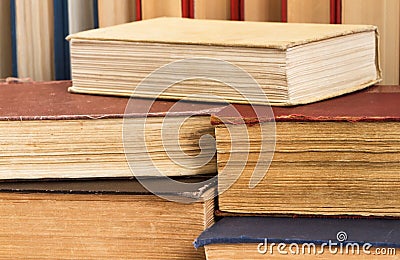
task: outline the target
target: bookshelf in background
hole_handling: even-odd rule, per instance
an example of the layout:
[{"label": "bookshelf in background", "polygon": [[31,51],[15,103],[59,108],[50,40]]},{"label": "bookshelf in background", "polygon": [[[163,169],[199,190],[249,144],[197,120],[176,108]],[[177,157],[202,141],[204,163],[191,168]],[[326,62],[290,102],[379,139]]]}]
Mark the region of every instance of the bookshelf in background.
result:
[{"label": "bookshelf in background", "polygon": [[54,27],[53,0],[43,0],[39,1],[35,0],[15,0],[15,20],[16,54],[17,52],[16,58],[18,77],[29,77],[36,81],[51,80],[54,76],[54,37],[53,33]]},{"label": "bookshelf in background", "polygon": [[281,0],[244,0],[244,20],[249,21],[263,21],[276,22],[280,22],[282,18],[281,15],[282,11],[281,10]]},{"label": "bookshelf in background", "polygon": [[380,84],[399,84],[399,74],[400,68],[399,64],[400,58],[399,52],[400,47],[399,43],[400,37],[400,29],[399,25],[400,21],[400,1],[396,0],[342,0],[342,17],[343,23],[352,24],[370,24],[377,25],[380,33],[380,41],[381,63],[383,74],[383,82]]},{"label": "bookshelf in background", "polygon": [[10,0],[1,0],[0,3],[0,78],[4,78],[12,76],[12,52],[11,29]]},{"label": "bookshelf in background", "polygon": [[136,19],[136,0],[98,0],[98,17],[99,27],[104,27],[135,21]]}]

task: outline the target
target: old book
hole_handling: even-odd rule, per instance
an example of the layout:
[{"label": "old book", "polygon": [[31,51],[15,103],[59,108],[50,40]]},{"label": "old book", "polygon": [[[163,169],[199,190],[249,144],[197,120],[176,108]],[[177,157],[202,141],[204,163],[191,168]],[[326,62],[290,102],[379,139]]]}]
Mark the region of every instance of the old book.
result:
[{"label": "old book", "polygon": [[4,0],[0,2],[0,78],[4,78],[12,76],[12,44],[11,31],[10,0]]},{"label": "old book", "polygon": [[[78,93],[91,93],[129,96],[133,94],[141,97],[178,99],[185,98],[206,101],[218,101],[222,98],[230,102],[281,105],[291,105],[308,103],[354,91],[378,82],[380,78],[378,60],[376,27],[372,26],[352,25],[296,24],[228,21],[175,18],[159,18],[73,34],[68,37],[71,43],[71,55],[73,86],[70,91]],[[171,86],[169,80],[182,74],[190,76],[192,71],[202,67],[212,77],[224,75],[230,80],[229,84],[248,86],[245,97],[226,84],[217,80],[190,79]],[[137,90],[138,84],[152,72],[169,63],[193,57],[200,58],[195,65],[183,65],[168,77],[158,74],[153,74],[157,81],[151,86],[144,84]],[[218,59],[232,64],[235,66],[219,66],[209,65],[209,60],[203,58]],[[260,86],[246,80],[248,73],[255,79]],[[162,94],[157,90],[166,86],[170,86]],[[245,73],[239,73],[231,67],[244,69]],[[269,101],[265,100],[264,92],[268,97]]]},{"label": "old book", "polygon": [[129,99],[124,98],[70,94],[66,89],[72,85],[70,81],[15,84],[0,84],[0,133],[2,152],[0,159],[0,179],[74,178],[105,177],[128,177],[133,175],[127,162],[134,166],[136,174],[142,176],[153,176],[158,171],[165,175],[181,175],[212,174],[216,172],[215,146],[213,138],[200,138],[204,135],[214,136],[214,129],[211,124],[209,115],[217,106],[213,104],[195,104],[187,102],[173,111],[174,102],[157,101],[153,103],[149,100],[140,99],[134,100],[132,110],[126,110]]},{"label": "old book", "polygon": [[400,35],[400,21],[398,18],[400,15],[400,2],[396,0],[342,0],[342,22],[346,24],[373,24],[377,26],[380,33],[381,44],[380,46],[381,60],[383,75],[383,80],[382,84],[392,84],[396,85],[399,84],[400,64],[400,43],[399,39]]},{"label": "old book", "polygon": [[149,19],[159,17],[182,17],[182,0],[161,0],[163,1],[157,0],[141,0],[142,15],[142,19]]},{"label": "old book", "polygon": [[135,0],[98,0],[98,13],[99,27],[106,27],[125,23],[130,22],[136,20],[135,14],[136,10]]},{"label": "old book", "polygon": [[[213,215],[214,203],[213,199],[201,200],[197,203],[187,204],[162,199],[148,192],[136,180],[123,180],[110,179],[104,180],[40,182],[13,182],[0,183],[0,204],[1,214],[0,223],[2,227],[0,231],[0,240],[2,244],[0,251],[3,259],[25,259],[29,258],[46,259],[205,259],[204,249],[197,250],[193,248],[193,241],[203,230],[211,225],[214,221]],[[196,190],[188,191],[184,194],[191,194],[200,198],[208,198],[207,191],[200,193]],[[171,197],[182,196],[172,191],[165,190]]]},{"label": "old book", "polygon": [[280,22],[282,18],[281,15],[282,11],[281,9],[282,5],[281,4],[282,0],[244,0],[244,20],[249,21],[257,21],[276,22]]},{"label": "old book", "polygon": [[37,81],[51,80],[54,79],[54,23],[53,0],[47,0],[39,1],[31,0],[15,0],[16,30],[17,65],[18,67],[18,77],[23,78],[29,77]]},{"label": "old book", "polygon": [[[234,184],[219,197],[219,210],[232,213],[349,215],[400,216],[400,135],[400,86],[374,86],[369,89],[321,102],[291,108],[277,107],[273,108],[276,125],[275,133],[270,118],[256,118],[251,106],[237,105],[242,117],[230,117],[231,112],[227,110],[221,112],[212,118],[216,128],[218,175],[218,184],[220,188],[232,183]],[[255,168],[256,164],[267,163],[271,150],[275,150],[268,172],[266,167]],[[259,184],[250,182],[251,178],[261,176]],[[246,121],[248,136],[240,130]],[[260,156],[266,160],[260,162]],[[233,140],[237,145],[233,146]]]},{"label": "old book", "polygon": [[206,256],[208,260],[219,259],[378,259],[397,259],[400,252],[400,220],[376,219],[348,219],[292,218],[252,217],[228,217],[219,221],[213,226],[202,233],[195,243],[195,247],[205,247]]}]

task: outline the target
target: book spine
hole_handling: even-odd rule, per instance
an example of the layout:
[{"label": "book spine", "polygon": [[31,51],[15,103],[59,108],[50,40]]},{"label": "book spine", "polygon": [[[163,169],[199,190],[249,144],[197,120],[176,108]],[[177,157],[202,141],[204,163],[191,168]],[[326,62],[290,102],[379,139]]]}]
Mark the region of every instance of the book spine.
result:
[{"label": "book spine", "polygon": [[12,53],[12,76],[16,78],[18,77],[18,69],[17,50],[17,46],[16,27],[16,5],[15,0],[11,0],[10,3],[10,7],[11,27],[11,33]]},{"label": "book spine", "polygon": [[93,0],[93,22],[94,28],[99,28],[99,19],[98,4],[98,0]]},{"label": "book spine", "polygon": [[71,34],[87,30],[94,28],[94,8],[92,0],[68,0],[68,20],[69,34]]},{"label": "book spine", "polygon": [[231,15],[230,4],[231,0],[192,0],[193,6],[193,12],[194,18],[201,19],[206,19],[225,20],[229,20],[231,19]]},{"label": "book spine", "polygon": [[400,1],[396,0],[342,0],[341,3],[342,24],[372,24],[378,27],[379,36],[379,41],[380,59],[380,63],[382,67],[383,81],[379,84],[386,85],[398,85],[400,82],[400,30]]},{"label": "book spine", "polygon": [[342,22],[342,1],[340,0],[336,0],[335,7],[336,18],[335,23],[337,24],[341,24]]},{"label": "book spine", "polygon": [[53,4],[54,12],[54,56],[55,78],[57,80],[69,80],[71,77],[70,62],[69,43],[65,39],[69,33],[68,2],[72,0],[68,0],[62,1],[54,0]]},{"label": "book spine", "polygon": [[282,22],[286,22],[288,21],[287,18],[287,0],[282,0],[281,5],[281,20]]},{"label": "book spine", "polygon": [[[155,0],[142,0],[141,2],[142,14],[142,19],[148,19],[160,17],[182,17],[182,0],[161,0],[163,1]],[[188,14],[186,15],[190,15],[190,11],[186,9],[190,8],[189,7],[189,2],[188,4],[188,8],[184,8],[188,11]]]},{"label": "book spine", "polygon": [[313,23],[336,23],[337,17],[336,13],[337,7],[337,0],[282,0],[282,21],[287,22]]},{"label": "book spine", "polygon": [[231,0],[230,4],[231,16],[231,20],[238,21],[243,21],[244,19],[244,0]]},{"label": "book spine", "polygon": [[10,13],[10,0],[2,0],[0,3],[0,78],[10,77],[12,73],[12,59],[11,50],[12,46],[11,41],[11,27],[10,20],[11,22]]},{"label": "book spine", "polygon": [[99,27],[106,27],[129,22],[136,20],[135,16],[136,16],[136,0],[98,0],[98,6],[97,11],[98,9],[98,15]]},{"label": "book spine", "polygon": [[281,22],[281,12],[282,0],[244,0],[240,3],[244,6],[241,8],[244,15],[243,16],[244,20],[249,21],[258,21],[277,22]]},{"label": "book spine", "polygon": [[141,0],[136,0],[135,4],[136,6],[136,20],[138,21],[142,20],[142,5]]},{"label": "book spine", "polygon": [[36,81],[46,81],[54,79],[54,24],[54,0],[42,0],[38,1],[34,0],[15,0],[15,34],[17,39],[16,44],[18,72],[18,77],[28,77]]},{"label": "book spine", "polygon": [[184,18],[194,18],[194,0],[181,0],[182,16]]},{"label": "book spine", "polygon": [[240,9],[239,13],[240,11],[239,15],[240,13],[239,17],[241,21],[244,21],[244,15],[245,11],[244,13],[245,4],[245,0],[240,0]]}]

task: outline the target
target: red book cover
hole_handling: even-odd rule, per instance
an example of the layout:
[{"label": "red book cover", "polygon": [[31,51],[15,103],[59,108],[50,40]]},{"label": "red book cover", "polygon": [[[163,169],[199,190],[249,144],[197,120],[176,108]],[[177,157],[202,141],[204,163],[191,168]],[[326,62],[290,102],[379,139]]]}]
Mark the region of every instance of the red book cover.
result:
[{"label": "red book cover", "polygon": [[[367,89],[342,96],[318,102],[305,105],[290,107],[272,107],[275,122],[284,121],[346,121],[350,122],[367,121],[400,121],[400,86],[387,86],[377,85]],[[270,111],[268,107],[255,106],[255,109],[260,112],[261,117],[257,118],[255,111],[250,105],[235,105],[223,110],[213,116],[212,121],[213,125],[222,123],[220,119],[223,119],[225,123],[230,123],[234,124],[242,121],[242,119],[249,124],[272,120],[264,116]],[[232,117],[233,113],[233,107],[241,114],[242,118]]]}]

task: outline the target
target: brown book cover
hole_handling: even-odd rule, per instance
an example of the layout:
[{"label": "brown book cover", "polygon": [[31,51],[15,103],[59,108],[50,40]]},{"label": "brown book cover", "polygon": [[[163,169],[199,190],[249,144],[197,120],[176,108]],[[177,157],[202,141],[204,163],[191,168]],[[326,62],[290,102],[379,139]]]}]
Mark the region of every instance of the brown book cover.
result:
[{"label": "brown book cover", "polygon": [[[202,174],[213,174],[217,171],[214,154],[215,150],[211,144],[204,148],[202,154],[211,158],[209,162],[199,167],[193,167],[176,163],[166,155],[166,145],[172,154],[188,152],[189,164],[197,164],[196,160],[189,158],[201,149],[198,145],[200,137],[206,134],[214,135],[214,129],[210,122],[210,114],[220,109],[221,105],[215,104],[184,102],[177,103],[172,101],[141,99],[133,99],[96,95],[70,94],[67,89],[72,85],[71,81],[0,83],[0,134],[3,150],[0,159],[0,179],[92,178],[123,177],[133,177],[128,162],[138,167],[141,175],[152,177],[157,174],[149,169],[145,161],[151,157],[159,170],[166,176],[184,176]],[[128,129],[133,134],[132,138],[143,135],[147,145],[124,139],[124,129]],[[125,118],[146,118],[146,126],[152,128],[144,131],[140,122],[127,120]],[[165,125],[169,129],[166,139],[161,132]],[[127,121],[132,124],[132,128],[124,128]],[[182,146],[175,146],[177,137]],[[166,115],[170,116],[168,122],[163,122]],[[180,126],[177,134],[172,130]],[[126,160],[129,153],[134,154]],[[183,117],[186,121],[180,122]]]},{"label": "brown book cover", "polygon": [[[129,98],[127,98],[93,95],[71,94],[66,90],[73,85],[71,81],[49,81],[45,82],[9,83],[0,83],[0,120],[4,121],[17,120],[46,120],[69,119],[90,119],[123,118]],[[143,109],[153,102],[151,99],[135,99],[133,110],[136,112],[130,116],[165,116],[166,114],[177,101],[158,100],[151,105],[150,113],[146,113]],[[213,112],[218,108],[217,104],[185,102],[186,106],[182,105],[173,111],[178,115],[188,115],[195,111],[200,115],[208,115]]]},{"label": "brown book cover", "polygon": [[[272,107],[275,122],[280,122],[291,121],[295,122],[308,121],[347,121],[351,122],[362,121],[400,121],[400,86],[375,85],[367,89],[359,91],[339,97],[301,106],[289,107]],[[271,113],[268,107],[242,105],[237,105],[224,109],[213,115],[212,122],[215,126],[223,122],[234,124],[242,122],[250,124],[258,123],[272,120],[268,116],[264,116]],[[234,107],[243,118],[238,118],[232,111]],[[255,110],[259,111],[257,117]]]},{"label": "brown book cover", "polygon": [[[194,203],[179,203],[172,200],[166,200],[153,195],[145,189],[135,179],[103,179],[97,180],[28,181],[0,183],[0,204],[1,214],[0,223],[3,228],[0,230],[1,244],[0,253],[3,259],[24,259],[28,258],[45,259],[205,259],[204,250],[197,250],[193,248],[193,241],[205,229],[211,226],[214,222],[214,199],[204,200]],[[165,186],[165,193],[174,196],[186,198],[189,194],[196,195],[200,192],[195,189],[190,191],[180,192],[173,191]],[[205,178],[179,178],[178,181],[187,182],[200,181]],[[164,181],[154,179],[154,183]]]}]

